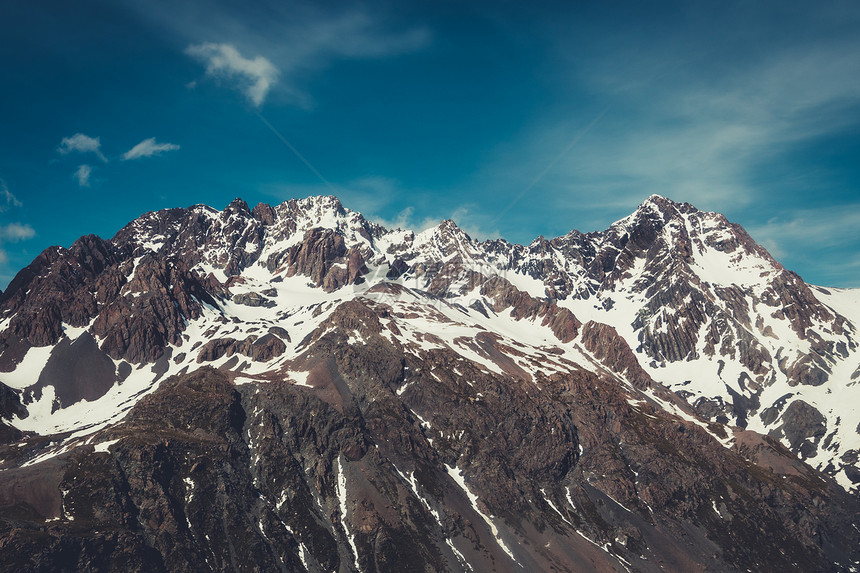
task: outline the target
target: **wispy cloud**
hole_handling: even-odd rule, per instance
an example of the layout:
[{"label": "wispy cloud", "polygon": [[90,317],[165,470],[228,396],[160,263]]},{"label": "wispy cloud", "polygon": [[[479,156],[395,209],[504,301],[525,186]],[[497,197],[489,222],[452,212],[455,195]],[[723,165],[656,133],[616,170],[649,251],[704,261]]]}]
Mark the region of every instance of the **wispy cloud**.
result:
[{"label": "wispy cloud", "polygon": [[180,149],[180,146],[172,143],[158,143],[154,137],[143,140],[122,155],[122,160],[125,161],[154,156],[159,155],[163,153]]},{"label": "wispy cloud", "polygon": [[416,218],[414,206],[408,206],[400,211],[394,219],[387,219],[369,214],[369,219],[389,229],[397,228],[419,232],[438,226],[443,220],[448,219],[452,220],[473,239],[481,240],[494,239],[501,236],[499,231],[487,225],[492,224],[487,214],[478,209],[473,205],[461,205],[450,211],[442,211],[439,216],[428,216]]},{"label": "wispy cloud", "polygon": [[233,83],[255,107],[259,108],[263,103],[269,91],[278,78],[280,72],[274,64],[265,57],[258,55],[252,58],[243,57],[233,45],[229,44],[204,43],[189,46],[186,50],[187,54],[205,63],[207,75]]},{"label": "wispy cloud", "polygon": [[496,221],[491,219],[491,213],[486,212],[481,206],[470,204],[458,206],[447,218],[451,219],[464,231],[472,238],[483,241],[502,237],[500,232],[495,226]]},{"label": "wispy cloud", "polygon": [[318,67],[334,56],[355,59],[394,57],[414,52],[427,46],[431,39],[431,32],[425,27],[413,27],[401,32],[393,32],[385,28],[383,19],[366,11],[354,10],[335,15],[315,15],[301,26],[297,26],[293,31],[295,40],[292,47],[296,55],[292,58],[285,58],[289,63],[289,69],[297,69],[301,67]]},{"label": "wispy cloud", "polygon": [[[406,198],[433,197],[430,193],[413,189],[404,188],[401,182],[393,178],[376,175],[359,178],[339,187],[339,193],[347,206],[360,211],[367,218],[390,229],[398,228],[420,232],[436,226],[446,219],[454,220],[456,224],[473,238],[481,240],[500,237],[499,231],[491,220],[493,213],[477,205],[458,202],[448,204],[416,205],[410,203],[396,212],[392,206]],[[397,214],[393,217],[386,217],[380,214],[393,211]]]},{"label": "wispy cloud", "polygon": [[[148,10],[144,16],[157,19],[160,25],[167,26],[190,40],[185,53],[206,65],[206,75],[220,79],[240,90],[253,106],[260,108],[275,88],[281,101],[300,106],[310,106],[313,100],[306,91],[306,83],[311,73],[320,71],[338,60],[384,59],[412,53],[427,46],[432,38],[429,29],[422,27],[413,27],[400,31],[393,31],[388,27],[392,19],[379,10],[371,11],[367,8],[333,9],[318,3],[275,3],[268,5],[264,18],[239,6],[222,5],[219,9],[208,10],[204,19],[196,9],[178,3],[167,10],[154,14]],[[226,42],[201,41],[211,38],[228,38]]]},{"label": "wispy cloud", "polygon": [[81,164],[72,176],[78,182],[79,186],[84,187],[90,187],[90,178],[92,171],[92,166],[85,164]]},{"label": "wispy cloud", "polygon": [[860,244],[860,203],[855,202],[843,205],[787,210],[763,223],[746,227],[751,236],[790,269],[801,272],[804,278],[825,286],[860,287],[860,256],[857,249]]},{"label": "wispy cloud", "polygon": [[58,149],[59,153],[65,155],[73,152],[86,153],[93,153],[101,160],[107,162],[107,159],[101,151],[100,137],[91,137],[81,133],[77,133],[71,136],[63,138]]},{"label": "wispy cloud", "polygon": [[[770,27],[765,8],[740,4],[713,9],[700,4],[685,11],[685,27],[644,22],[642,28],[588,39],[591,55],[572,48],[567,37],[559,40],[557,56],[570,72],[571,102],[583,102],[583,87],[587,88],[586,106],[551,110],[541,123],[533,125],[527,138],[513,139],[493,167],[495,180],[523,187],[603,106],[608,109],[602,121],[532,189],[536,197],[567,212],[600,211],[607,222],[636,206],[643,198],[654,192],[710,210],[738,210],[768,200],[772,201],[792,183],[784,174],[791,171],[789,155],[828,137],[858,128],[857,103],[860,99],[860,36],[844,33],[859,10],[844,15],[845,25],[829,26],[818,21],[838,10],[809,10],[800,34],[788,41],[781,26]],[[799,16],[783,5],[770,5],[775,19]],[[725,29],[706,19],[713,11],[727,20]],[[724,35],[728,31],[740,37],[729,43]],[[510,189],[507,196],[514,197],[517,189]]]},{"label": "wispy cloud", "polygon": [[22,203],[11,193],[4,180],[0,179],[0,212],[4,212],[11,207],[21,207]]},{"label": "wispy cloud", "polygon": [[0,240],[11,242],[16,242],[29,239],[35,236],[35,230],[30,225],[14,222],[4,225],[0,225]]},{"label": "wispy cloud", "polygon": [[438,217],[428,216],[420,218],[415,217],[416,208],[410,205],[399,211],[393,219],[368,213],[366,217],[373,222],[381,225],[390,230],[398,229],[405,230],[410,230],[417,233],[436,226],[447,217]]},{"label": "wispy cloud", "polygon": [[[4,243],[15,243],[33,238],[36,234],[34,229],[28,224],[17,222],[0,224],[0,280],[6,281],[11,278],[6,267],[9,261],[9,255],[4,247]],[[0,178],[0,213],[4,213],[12,209],[16,209],[22,207],[23,205],[8,188],[4,180]]]},{"label": "wispy cloud", "polygon": [[[415,189],[405,189],[397,179],[376,175],[358,178],[343,184],[301,185],[285,184],[269,185],[262,188],[261,192],[282,200],[334,193],[341,199],[345,207],[360,212],[365,218],[390,230],[397,229],[408,230],[418,233],[437,226],[445,219],[453,219],[457,225],[474,239],[483,240],[497,238],[501,236],[492,219],[492,212],[473,204],[462,203],[451,205],[416,205],[431,194]],[[416,204],[397,207],[405,198],[416,198]]]},{"label": "wispy cloud", "polygon": [[760,225],[752,226],[748,230],[753,237],[770,251],[775,257],[782,257],[795,250],[827,249],[844,245],[860,245],[860,204],[795,210],[771,219]]}]

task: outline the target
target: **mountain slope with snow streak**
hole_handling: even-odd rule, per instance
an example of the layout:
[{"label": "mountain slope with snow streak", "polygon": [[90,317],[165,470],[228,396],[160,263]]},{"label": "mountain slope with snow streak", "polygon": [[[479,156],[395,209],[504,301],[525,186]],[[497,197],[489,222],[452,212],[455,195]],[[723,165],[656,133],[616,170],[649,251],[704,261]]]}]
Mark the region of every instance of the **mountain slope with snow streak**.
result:
[{"label": "mountain slope with snow streak", "polygon": [[[860,366],[855,326],[860,318],[859,292],[808,286],[724,217],[652,195],[636,212],[602,232],[537,239],[528,246],[472,239],[450,220],[422,232],[384,229],[328,196],[250,207],[238,199],[222,211],[203,206],[147,213],[107,240],[86,236],[67,249],[49,248],[17,276],[0,299],[0,470],[8,478],[0,496],[0,534],[50,564],[52,544],[25,524],[60,519],[56,543],[68,543],[82,524],[125,531],[114,557],[176,570],[202,560],[214,569],[236,567],[236,548],[224,554],[224,541],[239,538],[259,565],[309,570],[394,570],[406,563],[397,546],[410,547],[428,570],[659,570],[660,561],[675,569],[848,570],[856,556],[856,486],[859,481],[857,388]],[[92,515],[74,496],[104,498],[106,506]],[[127,518],[158,512],[161,525],[134,526]],[[220,501],[211,508],[198,505],[198,487]],[[81,558],[93,567],[99,557],[81,540]],[[220,496],[224,486],[241,493],[234,501]],[[186,502],[157,510],[164,497]],[[125,499],[114,512],[108,499]],[[224,529],[211,526],[230,514]],[[40,482],[27,481],[41,467]]]}]

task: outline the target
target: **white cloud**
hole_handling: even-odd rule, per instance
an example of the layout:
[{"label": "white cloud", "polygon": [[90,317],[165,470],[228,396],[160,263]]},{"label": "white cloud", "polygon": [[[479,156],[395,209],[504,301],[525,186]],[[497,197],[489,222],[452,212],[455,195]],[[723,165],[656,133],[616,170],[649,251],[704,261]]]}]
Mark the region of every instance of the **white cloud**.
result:
[{"label": "white cloud", "polygon": [[180,149],[180,146],[172,143],[157,143],[154,137],[142,141],[126,152],[122,156],[122,161],[131,160],[159,155],[165,152],[172,151]]},{"label": "white cloud", "polygon": [[[733,47],[707,41],[712,30],[721,28],[712,24],[701,29],[678,27],[659,41],[646,41],[634,32],[629,44],[639,46],[635,51],[617,37],[594,39],[592,54],[585,57],[560,39],[558,58],[568,69],[572,106],[550,107],[543,118],[526,131],[527,137],[512,137],[498,146],[498,155],[487,169],[488,186],[499,188],[506,204],[527,185],[605,105],[607,111],[601,122],[549,171],[532,190],[538,204],[551,206],[579,226],[592,219],[600,221],[600,228],[627,213],[649,194],[656,193],[706,209],[735,214],[747,207],[742,223],[747,224],[759,215],[749,207],[766,202],[779,205],[782,193],[798,193],[803,187],[824,189],[829,174],[812,166],[803,174],[793,167],[794,154],[831,135],[857,131],[857,104],[860,100],[860,41],[856,34],[801,35],[789,42],[760,39],[750,31],[754,49],[732,56]],[[745,26],[766,26],[767,19],[749,19],[732,32],[741,32]],[[510,228],[517,211],[508,214],[503,225]],[[577,108],[575,103],[586,99],[587,106]],[[818,31],[810,21],[810,33]]]},{"label": "white cloud", "polygon": [[372,217],[372,221],[383,226],[390,230],[397,229],[418,231],[413,223],[413,218],[415,209],[411,206],[408,206],[401,210],[394,219],[387,219],[380,217]]},{"label": "white cloud", "polygon": [[[365,218],[390,230],[397,229],[408,230],[418,233],[437,226],[445,219],[451,219],[473,239],[483,240],[497,238],[501,236],[495,222],[490,220],[490,212],[471,204],[461,204],[457,206],[433,204],[432,206],[418,206],[408,205],[399,210],[393,218],[379,213],[393,212],[398,199],[414,196],[425,196],[429,194],[419,189],[405,189],[399,180],[383,176],[375,175],[356,179],[340,186],[279,184],[267,185],[259,190],[263,193],[284,200],[334,193],[343,203],[346,208],[360,212]],[[417,211],[421,211],[421,216],[416,216]]]},{"label": "white cloud", "polygon": [[786,215],[772,218],[764,224],[750,227],[748,231],[758,242],[782,255],[797,247],[803,246],[807,249],[812,248],[818,249],[841,245],[855,245],[860,243],[860,204],[834,206],[814,209],[801,209],[790,212]]},{"label": "white cloud", "polygon": [[3,248],[3,244],[9,242],[13,243],[33,238],[36,234],[33,228],[29,225],[15,222],[4,225],[0,224],[0,280],[7,283],[12,277],[8,273],[7,265],[9,259],[7,251]]},{"label": "white cloud", "polygon": [[398,229],[411,231],[418,233],[438,225],[443,221],[445,217],[434,217],[430,216],[419,219],[415,219],[415,208],[412,206],[408,206],[398,212],[394,219],[388,219],[384,217],[372,214],[367,214],[363,213],[367,219],[384,227],[390,230]]},{"label": "white cloud", "polygon": [[5,182],[0,178],[0,212],[3,212],[7,210],[11,207],[21,207],[22,203],[10,192]]},{"label": "white cloud", "polygon": [[497,238],[501,236],[498,230],[485,231],[487,220],[486,214],[476,210],[470,205],[462,205],[449,212],[442,211],[441,216],[427,216],[419,219],[415,218],[415,207],[408,206],[399,212],[393,221],[384,218],[371,215],[367,217],[374,222],[380,224],[390,230],[397,228],[408,230],[418,233],[437,226],[445,219],[451,219],[465,232],[472,238],[480,241]]},{"label": "white cloud", "polygon": [[500,238],[502,236],[499,230],[495,226],[495,221],[489,221],[489,213],[484,212],[483,207],[477,207],[473,205],[461,205],[454,210],[449,218],[455,221],[460,228],[468,234],[471,238],[482,241]]},{"label": "white cloud", "polygon": [[92,167],[85,164],[81,164],[77,169],[73,176],[81,187],[90,187],[90,176],[92,171]]},{"label": "white cloud", "polygon": [[[205,18],[201,18],[200,8],[183,3],[173,3],[164,10],[155,11],[139,9],[142,17],[157,19],[159,25],[172,28],[189,42],[185,53],[204,63],[208,76],[219,78],[243,93],[255,107],[260,107],[276,86],[280,100],[304,107],[312,106],[313,102],[304,85],[311,76],[338,60],[360,60],[390,58],[414,52],[426,46],[431,40],[430,31],[421,27],[392,32],[389,26],[393,20],[380,9],[326,7],[321,3],[269,3],[265,12],[256,13],[237,3],[206,8]],[[231,38],[229,43],[199,43],[203,38]]]},{"label": "white cloud", "polygon": [[810,279],[818,284],[856,288],[860,285],[860,275],[858,265],[857,245],[860,245],[860,203],[790,210],[761,224],[746,227],[751,236],[787,267],[810,275]]},{"label": "white cloud", "polygon": [[99,136],[94,138],[81,133],[77,133],[72,136],[63,138],[58,148],[58,152],[64,155],[72,152],[89,153],[93,153],[101,160],[107,162],[107,158],[103,154],[100,149],[101,145]]},{"label": "white cloud", "polygon": [[29,239],[35,236],[35,231],[30,225],[15,222],[4,225],[0,225],[0,237],[3,241],[16,242],[23,240]]},{"label": "white cloud", "polygon": [[[8,254],[3,247],[3,243],[10,242],[16,242],[29,239],[35,236],[35,231],[30,225],[16,222],[5,224],[0,224],[0,281],[6,283],[12,278],[7,272],[6,266],[8,263]],[[22,203],[11,192],[4,181],[0,178],[0,212],[5,212],[11,207],[21,207]]]},{"label": "white cloud", "polygon": [[205,63],[207,75],[233,82],[236,86],[254,106],[259,108],[262,104],[271,88],[277,81],[280,71],[268,59],[259,55],[252,59],[244,58],[232,44],[203,43],[189,46],[186,50],[187,54]]}]

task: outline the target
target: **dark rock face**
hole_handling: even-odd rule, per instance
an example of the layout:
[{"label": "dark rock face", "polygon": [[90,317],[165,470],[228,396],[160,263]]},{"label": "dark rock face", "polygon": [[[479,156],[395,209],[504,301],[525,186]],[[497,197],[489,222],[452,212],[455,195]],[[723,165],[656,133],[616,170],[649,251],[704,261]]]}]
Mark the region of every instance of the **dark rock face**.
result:
[{"label": "dark rock face", "polygon": [[264,225],[272,225],[275,221],[277,215],[273,207],[264,203],[259,203],[253,210],[251,214],[255,219]]},{"label": "dark rock face", "polygon": [[14,415],[24,418],[27,414],[26,408],[22,404],[18,393],[4,384],[0,383],[0,418],[8,418]]},{"label": "dark rock face", "polygon": [[[633,215],[602,233],[579,233],[519,246],[501,240],[478,243],[448,220],[428,237],[403,232],[383,250],[375,242],[387,233],[329,197],[271,207],[236,200],[221,212],[202,206],[148,213],[106,241],[89,235],[67,249],[49,248],[18,274],[0,298],[0,377],[31,358],[49,357],[35,383],[21,392],[0,384],[0,570],[257,571],[847,571],[859,560],[858,500],[801,462],[836,448],[832,421],[800,397],[810,387],[831,383],[834,360],[851,358],[856,327],[820,302],[798,276],[782,268],[738,226],[684,204],[653,197]],[[55,410],[98,399],[131,376],[135,384],[151,371],[153,384],[122,404],[127,417],[81,439],[71,431],[44,437],[6,424],[27,415],[32,401],[52,387]],[[769,264],[767,284],[757,290],[699,272],[702,246],[734,260],[755,256]],[[680,383],[670,391],[660,383],[661,365],[713,357],[722,396],[699,396]],[[776,336],[767,319],[781,319],[809,351],[788,356],[768,342]],[[860,484],[857,450],[846,450],[825,471]],[[307,285],[331,292],[368,281],[341,293],[271,311]],[[589,316],[635,304],[638,310],[611,326],[592,320],[583,324],[570,308]],[[769,405],[759,401],[778,375],[790,391]],[[773,430],[768,437],[740,430],[755,415]],[[519,329],[546,328],[535,344],[518,338]],[[521,291],[519,279],[544,286],[546,298]],[[734,436],[731,450],[718,443]]]},{"label": "dark rock face", "polygon": [[235,275],[258,259],[262,243],[263,229],[259,221],[252,216],[244,200],[236,199],[221,212],[205,206],[200,205],[184,209],[170,209],[146,214],[128,225],[117,233],[112,240],[113,244],[124,245],[136,251],[142,251],[146,243],[157,242],[159,253],[183,259],[191,267],[203,261],[223,270],[227,276]]},{"label": "dark rock face", "polygon": [[[85,570],[119,567],[134,571],[193,571],[203,566],[219,570],[264,570],[461,571],[467,560],[475,570],[610,571],[619,567],[618,555],[637,570],[651,570],[658,561],[667,570],[829,571],[834,561],[855,558],[860,537],[847,523],[860,509],[854,499],[819,478],[782,447],[750,435],[741,448],[763,465],[758,466],[719,445],[699,426],[674,420],[646,403],[633,407],[616,381],[579,370],[542,380],[540,390],[530,381],[488,374],[449,350],[434,350],[422,356],[406,355],[381,334],[384,328],[375,310],[356,301],[342,305],[315,333],[303,358],[311,369],[308,388],[282,382],[236,386],[221,372],[205,368],[184,377],[170,379],[135,406],[123,424],[103,432],[97,441],[120,440],[106,448],[80,447],[62,459],[56,472],[61,508],[36,504],[36,492],[15,506],[0,504],[1,567],[35,572],[69,565]],[[451,474],[460,474],[482,513],[493,516],[497,539]],[[351,331],[361,336],[362,345],[343,344]],[[605,553],[581,537],[577,530],[610,550]],[[61,516],[46,529],[42,518],[51,514]]]},{"label": "dark rock face", "polygon": [[[0,384],[0,419],[11,419],[13,415],[24,419],[28,414],[27,410],[21,402],[20,395],[16,391],[1,383]],[[13,442],[21,438],[23,434],[19,430],[4,422],[0,421],[0,444],[5,444]]]},{"label": "dark rock face", "polygon": [[576,337],[581,323],[568,309],[560,308],[554,303],[544,300],[536,299],[528,294],[519,290],[504,278],[497,276],[488,279],[481,284],[480,293],[494,302],[493,311],[498,313],[507,308],[512,308],[512,316],[518,320],[541,318],[543,326],[549,326],[558,339],[562,342],[568,342]]},{"label": "dark rock face", "polygon": [[43,346],[56,343],[62,335],[62,322],[77,327],[84,326],[97,314],[98,305],[116,294],[116,275],[109,270],[126,258],[127,254],[113,244],[91,235],[79,239],[67,250],[59,248],[50,248],[37,257],[34,262],[18,274],[0,298],[0,307],[13,317],[8,328],[3,334],[0,343],[7,346],[14,339],[26,340],[31,346]]},{"label": "dark rock face", "polygon": [[391,263],[390,268],[385,278],[391,279],[395,279],[399,277],[409,270],[409,266],[406,262],[399,258],[397,258]]},{"label": "dark rock face", "polygon": [[271,308],[275,307],[277,303],[259,293],[252,292],[250,293],[244,293],[238,294],[233,297],[235,303],[253,307],[260,307]]},{"label": "dark rock face", "polygon": [[28,390],[28,394],[41,392],[47,385],[55,388],[55,401],[59,407],[66,407],[81,400],[94,401],[107,393],[117,380],[115,365],[105,353],[100,350],[92,336],[85,331],[74,341],[65,338],[55,346],[36,384]]},{"label": "dark rock face", "polygon": [[231,356],[237,353],[244,355],[257,362],[266,362],[282,354],[286,350],[286,346],[280,338],[271,333],[260,337],[252,335],[241,341],[231,338],[223,338],[210,341],[203,345],[199,351],[197,357],[198,363],[215,361],[224,356]]},{"label": "dark rock face", "polygon": [[210,341],[206,343],[201,347],[197,357],[197,362],[209,362],[217,360],[226,355],[231,355],[235,353],[238,340],[231,338],[223,338]]},{"label": "dark rock face", "polygon": [[137,266],[133,277],[128,284],[129,295],[115,298],[98,316],[93,324],[93,333],[103,338],[102,349],[115,360],[123,359],[133,363],[157,360],[162,355],[167,344],[178,344],[186,320],[197,318],[203,309],[201,301],[217,304],[204,287],[202,277],[190,270],[183,260],[165,260],[146,254]]},{"label": "dark rock face", "polygon": [[331,292],[345,285],[355,283],[367,270],[360,252],[356,250],[348,251],[342,235],[330,229],[313,228],[307,231],[302,242],[279,254],[270,256],[267,262],[268,270],[274,270],[285,264],[288,277],[297,274],[308,276],[316,286],[320,286],[327,292]]},{"label": "dark rock face", "polygon": [[[32,347],[54,344],[63,336],[62,323],[75,327],[85,326],[94,318],[93,333],[105,339],[101,348],[113,358],[137,362],[158,359],[167,343],[176,343],[185,320],[199,316],[200,301],[215,302],[208,292],[206,280],[188,271],[188,264],[180,259],[167,260],[150,255],[144,256],[135,268],[128,246],[121,247],[92,236],[80,239],[67,251],[49,249],[18,275],[0,301],[5,312],[14,315],[0,342],[7,352],[21,346],[22,340]],[[133,270],[134,274],[129,281],[125,276]]]},{"label": "dark rock face", "polygon": [[636,385],[641,388],[649,388],[653,386],[653,381],[641,366],[629,346],[617,333],[613,327],[603,324],[590,321],[582,328],[582,337],[585,348],[594,354],[596,358],[605,364],[614,372],[624,375]]},{"label": "dark rock face", "polygon": [[[784,436],[789,442],[793,450],[800,451],[803,458],[814,455],[817,445],[824,436],[826,431],[825,417],[816,409],[803,400],[795,400],[786,408],[781,417],[782,423],[778,429],[772,431],[771,435],[780,437]],[[808,438],[812,440],[807,442]]]},{"label": "dark rock face", "polygon": [[[12,370],[29,348],[56,344],[63,337],[63,323],[76,328],[88,325],[94,319],[92,333],[103,339],[101,347],[110,357],[136,363],[158,360],[167,344],[177,344],[185,322],[199,317],[203,303],[218,306],[217,300],[229,295],[213,275],[203,276],[191,268],[204,261],[232,276],[255,262],[261,251],[265,225],[274,225],[278,213],[270,206],[258,205],[252,213],[244,201],[236,199],[222,213],[203,206],[148,213],[125,227],[110,242],[94,236],[82,237],[68,249],[48,248],[15,277],[0,297],[0,312],[13,318],[0,336],[0,371]],[[343,237],[333,230],[312,229],[301,244],[267,261],[276,267],[280,256],[289,267],[289,274],[304,274],[328,292],[359,281],[367,269],[360,251],[346,249]],[[263,292],[238,295],[239,304],[270,306],[274,305]],[[143,245],[155,243],[159,253],[146,253]],[[287,216],[299,216],[289,210]]]}]

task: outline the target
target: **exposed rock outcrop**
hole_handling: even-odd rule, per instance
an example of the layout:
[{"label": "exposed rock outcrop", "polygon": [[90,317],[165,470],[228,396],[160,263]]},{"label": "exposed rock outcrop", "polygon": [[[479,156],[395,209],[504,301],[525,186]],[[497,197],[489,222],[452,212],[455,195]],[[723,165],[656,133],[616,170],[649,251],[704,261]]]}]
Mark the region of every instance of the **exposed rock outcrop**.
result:
[{"label": "exposed rock outcrop", "polygon": [[558,339],[565,343],[572,340],[576,337],[581,324],[571,311],[547,300],[539,300],[513,286],[510,282],[500,276],[495,276],[488,279],[481,284],[480,293],[493,301],[493,311],[498,313],[511,307],[511,316],[518,320],[533,320],[540,317],[542,326],[549,326]]},{"label": "exposed rock outcrop", "polygon": [[197,362],[199,363],[215,361],[225,356],[231,356],[238,353],[248,357],[257,362],[266,362],[282,354],[286,349],[284,342],[277,336],[271,333],[260,337],[251,335],[241,341],[231,338],[221,338],[207,342],[202,346],[197,355]]},{"label": "exposed rock outcrop", "polygon": [[[851,293],[806,286],[724,217],[654,196],[604,232],[538,238],[529,245],[473,240],[451,220],[422,232],[388,231],[326,196],[251,209],[240,199],[219,211],[201,205],[144,214],[108,241],[86,236],[67,249],[47,249],[0,296],[0,570],[91,570],[484,571],[845,571],[859,562],[860,532],[851,525],[860,508],[849,491],[860,485],[860,457],[844,433],[858,424],[852,410],[816,399],[830,390],[853,396],[858,351]],[[766,428],[764,437],[742,428]]]},{"label": "exposed rock outcrop", "polygon": [[827,429],[825,418],[818,410],[803,400],[795,400],[789,404],[780,417],[781,424],[769,434],[779,437],[785,437],[794,451],[799,451],[802,458],[812,457],[816,452],[818,444],[825,434]]},{"label": "exposed rock outcrop", "polygon": [[[847,523],[858,510],[857,502],[814,475],[781,446],[747,435],[742,450],[771,469],[765,469],[722,447],[704,430],[643,404],[633,407],[618,382],[579,369],[535,383],[487,373],[450,350],[433,350],[424,358],[406,355],[382,335],[382,315],[358,301],[339,307],[303,355],[312,370],[307,389],[283,382],[234,386],[225,374],[208,368],[167,381],[133,408],[123,424],[100,434],[93,446],[79,448],[55,462],[56,487],[64,493],[53,502],[32,490],[16,507],[0,503],[1,566],[24,571],[55,568],[72,558],[77,569],[123,567],[127,570],[194,570],[201,561],[216,569],[277,568],[320,570],[464,570],[510,570],[609,571],[625,563],[640,570],[661,559],[667,569],[781,571],[795,567],[820,572],[855,553],[860,537]],[[362,333],[360,346],[342,342],[354,330]],[[7,500],[12,482],[0,486],[0,501]],[[44,516],[60,517],[45,529]]]},{"label": "exposed rock outcrop", "polygon": [[653,381],[641,366],[625,340],[611,326],[590,321],[582,327],[582,341],[585,348],[612,371],[623,375],[635,385],[640,388],[649,388],[653,386]]},{"label": "exposed rock outcrop", "polygon": [[248,293],[241,293],[234,296],[233,300],[238,304],[254,307],[259,307],[272,308],[277,305],[276,301],[269,298],[260,293],[252,292]]},{"label": "exposed rock outcrop", "polygon": [[92,332],[103,340],[101,347],[108,355],[117,360],[123,359],[133,363],[158,360],[168,344],[178,344],[186,321],[199,317],[203,309],[202,302],[217,306],[216,302],[204,287],[202,277],[190,269],[183,259],[166,260],[146,254],[139,262],[125,290],[128,294],[116,298],[104,307],[92,325]]}]

